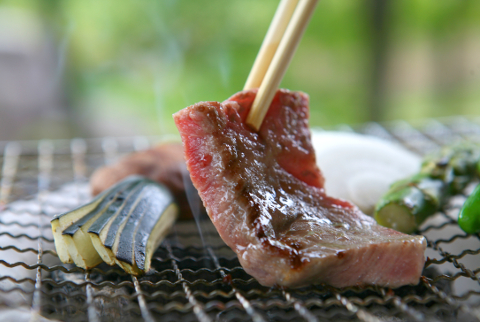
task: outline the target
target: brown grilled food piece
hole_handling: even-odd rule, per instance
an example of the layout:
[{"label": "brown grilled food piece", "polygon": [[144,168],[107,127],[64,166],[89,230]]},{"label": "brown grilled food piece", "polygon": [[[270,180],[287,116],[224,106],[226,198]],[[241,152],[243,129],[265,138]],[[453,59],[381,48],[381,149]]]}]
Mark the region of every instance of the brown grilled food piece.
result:
[{"label": "brown grilled food piece", "polygon": [[92,194],[96,195],[123,179],[130,175],[141,175],[165,185],[168,187],[174,196],[180,208],[180,219],[188,219],[192,218],[192,214],[185,192],[185,188],[182,174],[186,169],[182,145],[179,143],[168,143],[159,145],[147,150],[133,153],[126,156],[111,166],[105,166],[98,169],[93,173],[90,179],[90,183]]},{"label": "brown grilled food piece", "polygon": [[246,91],[238,93],[223,103],[213,102],[201,102],[180,111],[173,116],[182,137],[189,172],[210,217],[221,237],[236,253],[243,268],[263,285],[269,286],[278,285],[290,287],[300,287],[317,283],[325,283],[338,287],[369,284],[393,287],[409,284],[417,284],[424,265],[425,238],[421,236],[411,236],[377,225],[374,220],[349,202],[333,198],[325,194],[323,177],[316,164],[308,126],[308,97],[303,93],[278,90],[258,134],[252,130],[244,123],[257,91]]}]

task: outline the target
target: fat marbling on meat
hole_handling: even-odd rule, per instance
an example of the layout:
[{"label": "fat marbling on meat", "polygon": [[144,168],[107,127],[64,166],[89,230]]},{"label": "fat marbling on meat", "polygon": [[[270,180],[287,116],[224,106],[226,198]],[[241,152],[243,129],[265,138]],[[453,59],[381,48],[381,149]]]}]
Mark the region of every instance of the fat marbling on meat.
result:
[{"label": "fat marbling on meat", "polygon": [[173,115],[182,138],[188,170],[211,219],[224,242],[235,251],[243,268],[263,285],[269,286],[278,285],[290,287],[301,287],[309,284],[326,283],[337,287],[371,284],[393,287],[418,283],[424,263],[425,238],[421,236],[410,236],[378,225],[349,202],[332,198],[325,194],[323,176],[316,165],[308,124],[308,98],[306,94],[284,90],[277,92],[258,134],[245,125],[245,120],[256,94],[254,90],[239,92],[224,102],[201,102],[186,108]]}]

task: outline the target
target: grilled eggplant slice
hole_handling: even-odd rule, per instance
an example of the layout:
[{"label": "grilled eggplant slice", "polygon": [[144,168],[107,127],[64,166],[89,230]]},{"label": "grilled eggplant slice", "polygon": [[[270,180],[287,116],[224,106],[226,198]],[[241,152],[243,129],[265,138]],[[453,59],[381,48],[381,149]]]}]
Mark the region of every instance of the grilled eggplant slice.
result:
[{"label": "grilled eggplant slice", "polygon": [[174,201],[173,196],[166,187],[153,182],[143,188],[142,199],[127,219],[122,230],[117,235],[114,245],[114,251],[117,264],[121,265],[129,274],[137,275],[149,270],[151,258],[155,249],[163,239],[166,233],[176,219],[178,212],[178,208]]},{"label": "grilled eggplant slice", "polygon": [[149,212],[145,214],[136,233],[134,249],[135,251],[135,263],[139,270],[146,272],[150,270],[151,260],[153,254],[167,234],[170,228],[174,223],[177,217],[179,210],[176,204],[172,202],[162,211],[160,219],[158,216],[151,216],[156,214],[155,213]]},{"label": "grilled eggplant slice", "polygon": [[[142,205],[146,203],[144,194],[145,192],[145,184],[148,182],[145,180],[140,188],[134,193],[120,213],[116,217],[112,219],[110,226],[103,239],[103,231],[101,236],[104,248],[105,248],[105,253],[116,263],[128,272],[132,271],[128,264],[124,265],[124,263],[117,260],[115,254],[118,247],[119,239],[118,237],[123,230],[128,220],[133,212],[137,212],[142,211]],[[135,275],[139,273],[138,271],[135,271]],[[140,205],[141,207],[137,207]]]},{"label": "grilled eggplant slice", "polygon": [[51,221],[52,229],[56,251],[60,259],[64,263],[73,263],[73,260],[68,251],[67,246],[62,235],[63,231],[76,221],[80,219],[90,212],[95,209],[98,205],[104,198],[106,194],[102,194],[89,203],[83,206],[69,212],[57,216]]},{"label": "grilled eggplant slice", "polygon": [[133,210],[136,203],[138,203],[142,188],[146,182],[145,180],[141,180],[137,185],[133,187],[125,199],[117,199],[106,212],[99,217],[90,227],[88,231],[93,245],[101,258],[109,265],[115,265],[115,257],[110,247],[106,247],[104,244],[108,233],[113,222],[119,217],[125,217]]},{"label": "grilled eggplant slice", "polygon": [[57,252],[62,254],[61,261],[66,262],[74,262],[77,266],[87,269],[94,267],[103,261],[110,265],[117,264],[129,273],[136,275],[144,273],[150,269],[151,259],[155,250],[163,239],[178,215],[178,207],[171,192],[164,186],[140,176],[131,176],[104,192],[87,205],[78,208],[70,212],[57,216],[52,222]]},{"label": "grilled eggplant slice", "polygon": [[64,263],[73,263],[73,259],[71,257],[64,239],[63,234],[64,230],[97,208],[102,201],[107,198],[111,191],[115,191],[122,186],[122,183],[118,183],[118,184],[112,187],[112,190],[106,191],[100,194],[90,202],[71,211],[57,215],[52,219],[51,223],[54,240],[55,245],[57,253],[60,259]]},{"label": "grilled eggplant slice", "polygon": [[88,230],[92,224],[112,207],[117,200],[123,200],[131,187],[137,184],[139,179],[137,176],[133,178],[129,178],[114,186],[97,206],[94,210],[89,212],[71,225],[62,232],[63,239],[67,246],[68,251],[75,264],[80,267],[87,269],[94,267],[102,262],[102,260],[92,243]]},{"label": "grilled eggplant slice", "polygon": [[141,272],[133,265],[134,261],[133,252],[127,246],[131,246],[135,235],[138,222],[143,216],[148,209],[150,201],[153,196],[150,187],[143,187],[140,200],[125,219],[118,230],[115,235],[115,239],[112,250],[115,255],[115,262],[127,272],[133,275],[139,275]]}]

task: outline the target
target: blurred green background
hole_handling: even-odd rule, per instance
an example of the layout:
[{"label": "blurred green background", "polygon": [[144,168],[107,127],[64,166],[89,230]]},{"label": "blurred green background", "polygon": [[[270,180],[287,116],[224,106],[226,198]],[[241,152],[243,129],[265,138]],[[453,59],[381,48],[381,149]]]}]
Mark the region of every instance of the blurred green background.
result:
[{"label": "blurred green background", "polygon": [[[272,0],[212,0],[208,1],[152,0],[70,0],[66,1],[0,0],[0,140],[138,135],[153,135],[176,132],[171,114],[198,101],[224,100],[242,88],[278,3]],[[329,126],[340,123],[354,123],[478,114],[480,105],[480,0],[321,0],[281,86],[309,93],[311,102],[311,124],[315,126]]]}]

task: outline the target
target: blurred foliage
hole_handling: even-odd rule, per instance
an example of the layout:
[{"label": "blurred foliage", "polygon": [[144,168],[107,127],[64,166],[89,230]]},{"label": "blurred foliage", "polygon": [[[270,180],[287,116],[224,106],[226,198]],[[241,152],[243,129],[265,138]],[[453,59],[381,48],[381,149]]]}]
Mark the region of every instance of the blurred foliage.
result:
[{"label": "blurred foliage", "polygon": [[[272,0],[212,0],[208,1],[150,0],[70,0],[66,1],[0,0],[0,5],[22,7],[38,13],[56,41],[59,59],[65,59],[64,88],[68,95],[68,107],[75,122],[88,125],[81,135],[106,135],[116,123],[120,129],[111,130],[114,135],[177,133],[170,114],[201,100],[224,100],[242,88],[278,3]],[[407,119],[477,113],[480,101],[480,0],[391,0],[385,13],[386,43],[386,63],[381,72],[382,94],[373,89],[373,40],[372,8],[377,2],[364,0],[321,0],[313,18],[282,83],[282,87],[307,92],[311,99],[311,125],[326,126],[339,123],[356,123],[368,121],[372,118],[370,111],[373,96],[380,95],[382,109],[378,116],[378,120]]]}]

